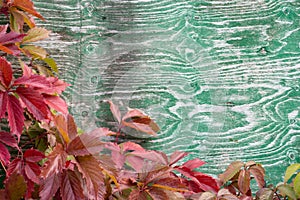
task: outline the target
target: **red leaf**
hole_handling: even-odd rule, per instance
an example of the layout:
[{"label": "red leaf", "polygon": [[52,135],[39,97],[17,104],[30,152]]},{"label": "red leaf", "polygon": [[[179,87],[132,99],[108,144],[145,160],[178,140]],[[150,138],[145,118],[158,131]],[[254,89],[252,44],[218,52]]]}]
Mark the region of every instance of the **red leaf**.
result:
[{"label": "red leaf", "polygon": [[56,193],[60,186],[61,180],[61,174],[53,174],[49,176],[46,179],[42,180],[40,188],[40,192],[39,194],[41,198],[41,200],[48,200],[52,198]]},{"label": "red leaf", "polygon": [[166,155],[162,152],[150,150],[151,151],[135,151],[128,154],[128,156],[134,156],[141,157],[141,158],[156,162],[157,164],[168,165],[168,159]]},{"label": "red leaf", "polygon": [[10,157],[11,157],[9,152],[5,146],[1,143],[0,144],[0,160],[6,167],[10,162]]},{"label": "red leaf", "polygon": [[197,158],[196,158],[192,160],[190,160],[188,161],[183,164],[183,166],[191,170],[193,170],[199,167],[200,167],[205,164],[205,162]]},{"label": "red leaf", "polygon": [[98,153],[102,150],[105,145],[106,144],[101,141],[99,136],[92,134],[88,134],[86,133],[78,136],[70,142],[67,148],[67,152],[70,154],[77,156],[81,156],[93,154]]},{"label": "red leaf", "polygon": [[250,172],[247,170],[243,169],[243,171],[242,169],[239,175],[238,182],[239,190],[240,190],[242,194],[246,194],[249,191],[250,187]]},{"label": "red leaf", "polygon": [[260,188],[263,188],[265,185],[264,174],[265,176],[264,170],[261,166],[255,165],[250,167],[250,172],[254,177]]},{"label": "red leaf", "polygon": [[65,82],[61,80],[56,77],[48,77],[47,79],[49,83],[53,86],[50,88],[45,88],[39,89],[39,92],[49,94],[61,94],[66,88],[67,87],[71,85],[67,83],[65,83]]},{"label": "red leaf", "polygon": [[62,176],[61,189],[61,195],[63,200],[82,200],[84,199],[83,190],[81,186],[82,184],[81,179],[79,176],[79,174],[73,171],[69,170],[65,170]]},{"label": "red leaf", "polygon": [[175,153],[174,151],[170,157],[169,162],[169,164],[170,166],[174,164],[180,160],[184,157],[188,155],[188,153],[186,152],[175,151]]},{"label": "red leaf", "polygon": [[43,96],[34,90],[30,88],[28,88],[18,87],[16,90],[17,93],[27,108],[33,115],[37,120],[41,120],[49,118],[48,117],[49,114],[50,116],[49,110],[43,99]]},{"label": "red leaf", "polygon": [[15,137],[12,136],[11,133],[5,132],[0,132],[0,142],[1,142],[9,146],[19,149],[17,142],[15,138]]},{"label": "red leaf", "polygon": [[24,197],[27,187],[24,177],[22,175],[15,173],[13,173],[8,179],[8,180],[5,185],[6,191],[7,191],[7,195],[10,200],[18,200],[23,198],[21,197]]},{"label": "red leaf", "polygon": [[22,169],[23,162],[22,161],[20,158],[18,158],[14,159],[8,166],[7,171],[7,177],[8,177],[15,172],[17,173],[21,173]]},{"label": "red leaf", "polygon": [[25,165],[24,169],[25,171],[26,177],[33,182],[37,184],[41,183],[40,182],[39,176],[41,172],[39,165],[35,164],[36,163],[27,162]]},{"label": "red leaf", "polygon": [[218,192],[220,188],[219,189],[219,185],[217,181],[212,177],[208,175],[198,172],[196,172],[194,176],[196,177],[200,184],[200,189],[202,189],[204,191],[212,191],[216,193]]},{"label": "red leaf", "polygon": [[31,0],[14,0],[12,4],[12,6],[14,6],[31,14],[43,20],[45,19],[35,10],[34,5]]},{"label": "red leaf", "polygon": [[110,105],[110,109],[112,113],[115,118],[115,120],[116,118],[118,122],[121,123],[121,114],[119,109],[115,104],[114,105],[112,101],[107,101]]},{"label": "red leaf", "polygon": [[124,143],[123,143],[119,145],[124,152],[127,151],[136,151],[145,152],[146,150],[141,146],[140,145],[133,142],[126,142]]},{"label": "red leaf", "polygon": [[104,180],[104,176],[102,172],[103,169],[100,166],[98,161],[92,156],[86,156],[82,157],[77,157],[78,165],[79,163],[78,169],[82,174],[84,179],[86,180],[87,189],[92,196],[97,196],[99,192],[101,192],[103,197],[105,191]]},{"label": "red leaf", "polygon": [[10,86],[13,76],[11,75],[13,74],[11,65],[5,58],[1,57],[0,58],[0,80],[3,85],[7,88]]},{"label": "red leaf", "polygon": [[14,85],[25,85],[30,87],[43,88],[51,88],[51,84],[50,83],[47,79],[46,77],[39,75],[35,75],[27,76],[27,74],[24,74],[26,75],[19,78],[14,81]]},{"label": "red leaf", "polygon": [[5,115],[7,104],[7,100],[8,96],[7,92],[0,92],[0,119],[4,117]]},{"label": "red leaf", "polygon": [[28,162],[38,162],[44,158],[45,158],[45,155],[41,152],[37,150],[33,149],[29,149],[25,151],[24,155],[24,159]]},{"label": "red leaf", "polygon": [[52,174],[56,174],[61,173],[63,168],[64,168],[66,160],[68,155],[67,154],[64,150],[62,145],[58,143],[50,154],[47,156],[48,160],[45,164],[46,165],[42,168],[41,177],[45,179],[48,177],[54,175]]},{"label": "red leaf", "polygon": [[24,123],[24,119],[23,110],[18,99],[15,96],[9,95],[8,94],[7,110],[10,129],[12,133],[17,135],[18,139],[19,142],[20,138],[23,128]]},{"label": "red leaf", "polygon": [[66,102],[61,98],[59,96],[55,96],[51,95],[43,94],[44,100],[47,105],[51,108],[52,108],[57,111],[62,113],[63,114],[68,114],[68,106]]}]

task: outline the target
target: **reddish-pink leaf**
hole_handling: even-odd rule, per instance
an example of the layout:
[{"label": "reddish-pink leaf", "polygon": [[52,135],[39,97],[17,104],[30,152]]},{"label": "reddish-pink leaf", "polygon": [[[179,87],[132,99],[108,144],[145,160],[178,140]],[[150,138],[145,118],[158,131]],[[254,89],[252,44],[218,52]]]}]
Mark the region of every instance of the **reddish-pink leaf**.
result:
[{"label": "reddish-pink leaf", "polygon": [[7,148],[1,143],[0,144],[0,160],[6,167],[10,162],[10,157],[11,157],[9,152]]},{"label": "reddish-pink leaf", "polygon": [[50,82],[52,86],[51,88],[43,88],[39,89],[39,92],[49,94],[61,94],[66,88],[67,87],[71,85],[69,84],[68,84],[61,80],[56,77],[49,77],[47,78],[48,82]]},{"label": "reddish-pink leaf", "polygon": [[47,88],[47,89],[52,87],[51,83],[50,83],[46,77],[39,75],[31,74],[33,75],[29,76],[26,75],[19,78],[14,81],[14,85],[25,85],[30,87],[43,88]]},{"label": "reddish-pink leaf", "polygon": [[138,131],[146,133],[152,135],[156,136],[157,134],[156,132],[150,125],[146,124],[138,123],[130,122],[122,121],[122,124],[125,126],[138,130]]},{"label": "reddish-pink leaf", "polygon": [[43,96],[36,91],[30,88],[17,87],[16,92],[19,96],[22,101],[33,116],[38,120],[40,120],[47,119],[50,114],[49,110],[46,104],[43,99]]},{"label": "reddish-pink leaf", "polygon": [[147,193],[149,193],[149,197],[150,195],[152,199],[155,200],[167,200],[171,199],[169,197],[164,191],[160,189],[153,188]]},{"label": "reddish-pink leaf", "polygon": [[128,152],[128,156],[135,156],[152,161],[153,161],[158,164],[165,165],[167,166],[168,164],[168,159],[166,155],[162,152],[150,150],[148,151],[136,151],[129,153]]},{"label": "reddish-pink leaf", "polygon": [[44,158],[45,158],[45,155],[41,152],[35,149],[29,149],[25,151],[24,156],[23,156],[26,162],[38,162]]},{"label": "reddish-pink leaf", "polygon": [[27,185],[26,196],[25,194],[25,199],[33,199],[31,198],[32,196],[32,192],[33,192],[35,188],[34,189],[35,183],[28,179],[26,181]]},{"label": "reddish-pink leaf", "polygon": [[170,166],[174,164],[189,154],[186,152],[174,151],[176,152],[173,152],[169,159],[169,164]]},{"label": "reddish-pink leaf", "polygon": [[123,143],[119,145],[124,152],[127,151],[136,151],[145,152],[146,150],[141,146],[140,145],[133,142],[126,142],[124,143]]},{"label": "reddish-pink leaf", "polygon": [[89,134],[98,135],[96,136],[102,137],[107,136],[116,135],[116,133],[109,130],[111,129],[108,128],[97,128],[88,133]]},{"label": "reddish-pink leaf", "polygon": [[1,57],[0,58],[0,80],[3,85],[7,88],[10,86],[13,76],[11,75],[13,74],[11,65],[5,58]]},{"label": "reddish-pink leaf", "polygon": [[8,94],[7,110],[10,129],[12,133],[17,135],[18,139],[19,142],[20,138],[23,128],[24,123],[24,119],[23,110],[19,101],[15,96],[9,95]]},{"label": "reddish-pink leaf", "polygon": [[196,158],[192,160],[190,160],[188,161],[183,164],[184,167],[189,169],[192,170],[196,169],[196,168],[200,167],[205,164],[205,162],[197,158]]},{"label": "reddish-pink leaf", "polygon": [[204,191],[212,191],[216,193],[218,192],[220,188],[219,189],[219,185],[217,181],[212,177],[208,175],[204,174],[200,172],[196,172],[194,175],[194,176],[199,182],[200,189]]},{"label": "reddish-pink leaf", "polygon": [[72,116],[68,114],[67,115],[63,115],[59,114],[61,115],[56,115],[54,121],[56,126],[64,140],[67,144],[77,136],[77,127],[74,120]]},{"label": "reddish-pink leaf", "polygon": [[22,169],[23,162],[22,161],[20,158],[18,158],[14,159],[8,166],[7,171],[7,177],[8,177],[15,172],[17,173],[21,173]]},{"label": "reddish-pink leaf", "polygon": [[61,191],[61,195],[63,200],[82,200],[84,199],[83,190],[81,186],[82,184],[81,180],[82,180],[78,173],[77,173],[74,171],[69,170],[65,170],[63,174],[62,173]]},{"label": "reddish-pink leaf", "polygon": [[77,157],[78,165],[78,169],[81,173],[83,177],[86,181],[87,188],[90,194],[95,197],[97,196],[100,191],[103,195],[105,193],[104,178],[102,171],[103,170],[100,166],[98,161],[92,156],[87,156],[81,157]]},{"label": "reddish-pink leaf", "polygon": [[240,161],[235,161],[231,163],[228,167],[225,172],[219,175],[220,180],[222,183],[226,183],[228,181],[237,174],[244,165],[244,163]]},{"label": "reddish-pink leaf", "polygon": [[41,181],[40,192],[39,194],[41,198],[41,200],[47,200],[52,199],[52,198],[56,193],[60,186],[61,180],[61,174],[52,174],[45,179]]},{"label": "reddish-pink leaf", "polygon": [[27,34],[22,34],[14,32],[15,31],[11,31],[8,33],[4,33],[6,34],[1,33],[0,36],[0,42],[2,45],[6,45],[12,43],[21,42],[22,40],[26,35]]},{"label": "reddish-pink leaf", "polygon": [[250,168],[250,172],[254,177],[260,188],[263,188],[265,185],[264,174],[265,176],[264,170],[261,166],[257,165],[252,166]]},{"label": "reddish-pink leaf", "polygon": [[39,176],[41,172],[39,165],[35,164],[36,163],[26,162],[24,169],[25,171],[26,177],[33,182],[37,184],[39,184],[40,183]]},{"label": "reddish-pink leaf", "polygon": [[121,114],[119,109],[118,106],[117,106],[111,101],[107,101],[110,105],[110,109],[112,113],[115,118],[115,120],[116,118],[118,122],[121,123]]},{"label": "reddish-pink leaf", "polygon": [[27,187],[24,177],[22,175],[15,173],[13,173],[8,179],[8,180],[5,185],[6,191],[7,191],[7,195],[10,200],[18,200],[25,196],[25,194]]},{"label": "reddish-pink leaf", "polygon": [[129,200],[148,200],[149,195],[145,192],[137,190],[133,190],[130,194],[129,196]]},{"label": "reddish-pink leaf", "polygon": [[5,115],[5,113],[7,109],[7,100],[8,96],[7,92],[1,92],[0,90],[0,119],[4,117]]},{"label": "reddish-pink leaf", "polygon": [[150,118],[141,111],[137,109],[130,109],[125,115],[122,119],[123,121],[128,119],[135,118]]},{"label": "reddish-pink leaf", "polygon": [[248,170],[242,169],[240,173],[238,178],[238,182],[239,190],[240,190],[242,194],[246,194],[249,191],[250,187],[250,172]]},{"label": "reddish-pink leaf", "polygon": [[43,94],[44,100],[47,105],[51,108],[57,111],[62,113],[63,114],[67,114],[68,112],[68,107],[67,103],[61,98],[62,97],[56,96],[45,94]]},{"label": "reddish-pink leaf", "polygon": [[46,165],[42,168],[41,177],[45,179],[51,175],[61,173],[63,168],[64,168],[66,160],[68,155],[67,154],[64,150],[62,145],[58,143],[50,154],[47,156],[48,160],[45,164]]},{"label": "reddish-pink leaf", "polygon": [[102,150],[105,145],[106,144],[101,141],[99,136],[92,134],[88,134],[86,133],[78,136],[70,142],[67,148],[67,152],[70,154],[77,156],[81,156],[93,154],[98,153]]},{"label": "reddish-pink leaf", "polygon": [[0,142],[1,142],[9,146],[19,149],[18,144],[15,138],[15,137],[12,136],[11,133],[5,132],[0,132]]}]

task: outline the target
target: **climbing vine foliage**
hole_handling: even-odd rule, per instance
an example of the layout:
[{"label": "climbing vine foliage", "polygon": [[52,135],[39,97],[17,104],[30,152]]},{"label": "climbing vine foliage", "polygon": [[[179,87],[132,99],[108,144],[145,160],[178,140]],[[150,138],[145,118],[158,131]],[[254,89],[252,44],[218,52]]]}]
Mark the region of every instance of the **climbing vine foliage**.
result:
[{"label": "climbing vine foliage", "polygon": [[[270,200],[289,199],[296,200],[300,198],[300,164],[296,163],[287,168],[283,183],[270,187],[265,181],[265,171],[261,164],[251,161],[246,162],[236,161],[230,164],[224,173],[215,178],[200,171],[205,162],[197,158],[190,160],[185,160],[188,153],[176,151],[169,155],[159,151],[148,150],[136,143],[129,141],[121,142],[117,140],[128,131],[133,130],[154,136],[159,132],[159,127],[152,119],[140,110],[136,109],[130,109],[124,113],[111,101],[106,101],[107,107],[114,118],[117,126],[112,129],[101,127],[87,133],[78,128],[73,118],[68,112],[68,106],[60,95],[70,85],[56,77],[58,70],[55,62],[43,47],[38,46],[38,42],[48,38],[51,32],[46,29],[35,25],[33,17],[44,20],[41,14],[37,12],[31,0],[1,0],[0,5],[0,11],[7,20],[7,24],[0,25],[0,116],[2,125],[0,131],[0,186],[0,200],[38,199],[45,200],[53,199],[72,200],[100,200],[104,199],[113,200],[181,200],[185,199],[200,200],[249,200],[253,199]],[[257,192],[253,191],[251,182],[256,183],[259,189]]]}]

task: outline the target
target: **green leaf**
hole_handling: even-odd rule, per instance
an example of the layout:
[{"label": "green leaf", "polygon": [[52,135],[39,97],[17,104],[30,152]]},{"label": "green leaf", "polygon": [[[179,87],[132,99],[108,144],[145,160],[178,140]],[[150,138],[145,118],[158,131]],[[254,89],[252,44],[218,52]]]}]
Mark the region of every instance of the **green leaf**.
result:
[{"label": "green leaf", "polygon": [[240,161],[235,161],[231,163],[228,167],[225,172],[219,175],[220,180],[224,183],[226,183],[228,181],[237,174],[244,165],[244,163]]},{"label": "green leaf", "polygon": [[31,29],[27,32],[27,35],[23,38],[22,43],[26,43],[35,42],[41,40],[42,40],[49,37],[50,31],[47,30],[47,29],[39,27],[35,27]]},{"label": "green leaf", "polygon": [[56,63],[54,59],[52,58],[45,58],[44,60],[54,72],[58,73],[58,68]]},{"label": "green leaf", "polygon": [[300,173],[298,173],[294,180],[294,189],[295,191],[299,198],[300,196]]},{"label": "green leaf", "polygon": [[300,169],[300,163],[296,163],[291,165],[287,168],[284,179],[285,184],[286,182],[287,184],[287,182],[292,176],[296,171]]},{"label": "green leaf", "polygon": [[280,191],[281,195],[285,197],[286,196],[287,196],[293,200],[297,200],[297,197],[295,192],[291,186],[286,184],[282,184],[278,186],[277,185],[277,189]]},{"label": "green leaf", "polygon": [[7,184],[6,182],[6,187],[7,195],[10,200],[18,200],[22,198],[25,194],[27,187],[24,177],[22,175],[15,173],[13,173],[9,178]]}]

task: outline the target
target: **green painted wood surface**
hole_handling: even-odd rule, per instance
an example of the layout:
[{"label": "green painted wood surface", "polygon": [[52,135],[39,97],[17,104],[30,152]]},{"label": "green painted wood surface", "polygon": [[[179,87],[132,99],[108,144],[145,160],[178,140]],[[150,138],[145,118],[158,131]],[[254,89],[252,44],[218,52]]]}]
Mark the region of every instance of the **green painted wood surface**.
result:
[{"label": "green painted wood surface", "polygon": [[104,124],[107,119],[109,125],[113,125],[112,118],[107,111],[108,107],[101,100],[110,99],[124,108],[129,107],[140,108],[155,119],[162,128],[157,138],[141,138],[136,140],[148,148],[162,150],[169,153],[175,150],[187,151],[191,153],[189,158],[199,157],[208,163],[202,170],[214,174],[221,172],[232,160],[254,160],[263,164],[267,170],[267,180],[273,182],[282,181],[283,169],[291,163],[300,162],[300,18],[300,0],[254,0],[250,1],[238,0],[115,0],[35,0],[37,8],[48,20],[39,24],[53,30],[52,38],[43,44],[49,49],[52,56],[57,59],[61,69],[61,76],[73,86],[64,94],[71,106],[70,110],[81,127],[88,130]]}]

